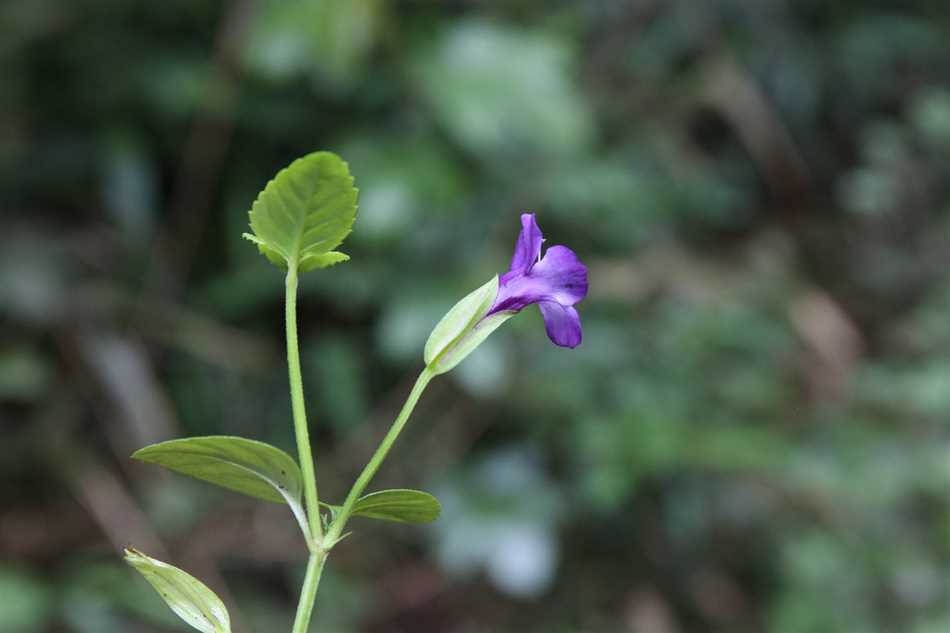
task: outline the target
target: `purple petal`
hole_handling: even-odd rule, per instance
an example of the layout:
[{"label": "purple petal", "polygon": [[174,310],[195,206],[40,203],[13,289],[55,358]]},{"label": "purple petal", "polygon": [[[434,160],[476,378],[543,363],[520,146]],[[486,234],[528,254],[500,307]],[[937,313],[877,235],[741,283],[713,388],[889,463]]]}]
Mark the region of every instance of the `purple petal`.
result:
[{"label": "purple petal", "polygon": [[574,308],[550,301],[538,303],[544,320],[547,333],[552,342],[563,347],[574,348],[580,344],[582,339],[582,330],[578,313]]},{"label": "purple petal", "polygon": [[553,299],[549,282],[543,278],[518,273],[512,271],[501,277],[499,284],[499,289],[489,314],[504,311],[519,311],[528,305],[542,301]]},{"label": "purple petal", "polygon": [[532,268],[531,275],[534,281],[539,282],[536,286],[545,288],[546,297],[566,306],[570,306],[580,302],[588,293],[588,276],[586,267],[572,250],[564,246],[557,245],[549,248],[542,259]]},{"label": "purple petal", "polygon": [[534,213],[523,213],[521,217],[522,229],[516,244],[510,267],[510,272],[527,273],[538,260],[543,242],[543,236],[537,224]]}]

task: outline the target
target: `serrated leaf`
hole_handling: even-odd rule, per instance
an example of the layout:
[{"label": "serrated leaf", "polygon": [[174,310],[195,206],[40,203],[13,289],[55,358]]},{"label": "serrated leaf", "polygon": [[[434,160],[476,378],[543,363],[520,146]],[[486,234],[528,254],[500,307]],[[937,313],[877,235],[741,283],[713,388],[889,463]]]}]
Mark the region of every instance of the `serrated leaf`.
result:
[{"label": "serrated leaf", "polygon": [[430,494],[425,492],[411,489],[391,489],[368,494],[362,497],[354,504],[352,515],[388,521],[411,523],[427,523],[437,519],[441,511],[441,506],[436,498]]},{"label": "serrated leaf", "polygon": [[301,272],[336,264],[349,258],[345,254],[333,251],[350,232],[357,211],[357,192],[346,162],[332,152],[315,152],[296,160],[276,175],[266,186],[255,201],[249,214],[253,234],[244,233],[244,237],[256,243],[261,253],[277,266],[285,269],[294,261]]},{"label": "serrated leaf", "polygon": [[478,322],[489,311],[498,291],[498,277],[494,276],[491,280],[469,294],[453,306],[439,322],[432,331],[425,345],[424,352],[424,360],[427,366],[430,366]]},{"label": "serrated leaf", "polygon": [[139,572],[152,586],[169,606],[182,620],[203,633],[230,633],[230,619],[226,607],[217,595],[197,579],[178,568],[150,557],[132,548],[126,548],[125,553],[125,560]]},{"label": "serrated leaf", "polygon": [[298,266],[299,272],[306,272],[318,268],[325,268],[349,260],[349,256],[343,253],[332,251],[327,253],[307,255],[303,257]]},{"label": "serrated leaf", "polygon": [[174,471],[267,501],[288,504],[306,534],[306,519],[301,503],[303,484],[299,467],[290,455],[279,449],[266,443],[234,436],[209,436],[178,439],[147,446],[135,452],[132,457],[143,462],[157,464]]}]

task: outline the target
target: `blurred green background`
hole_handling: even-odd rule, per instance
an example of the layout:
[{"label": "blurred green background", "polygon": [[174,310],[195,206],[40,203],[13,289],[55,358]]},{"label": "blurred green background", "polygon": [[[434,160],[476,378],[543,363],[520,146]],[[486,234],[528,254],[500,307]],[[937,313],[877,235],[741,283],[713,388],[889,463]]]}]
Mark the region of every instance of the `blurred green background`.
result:
[{"label": "blurred green background", "polygon": [[143,444],[187,435],[240,434],[294,450],[283,348],[281,275],[240,238],[253,197],[281,166],[317,148],[336,151],[349,161],[361,192],[359,220],[344,247],[352,262],[304,276],[300,303],[304,366],[322,496],[337,503],[395,414],[421,366],[421,346],[434,323],[461,296],[507,266],[522,210],[535,210],[549,244],[569,244],[590,267],[591,294],[580,306],[585,342],[574,352],[551,346],[533,307],[509,323],[458,369],[434,382],[373,487],[410,486],[433,491],[445,505],[441,520],[423,528],[354,520],[355,533],[334,552],[318,599],[315,632],[604,632],[667,633],[720,631],[937,633],[950,630],[950,9],[944,0],[591,0],[587,2],[505,2],[13,0],[0,4],[0,533],[0,632],[152,633],[186,630],[118,554],[129,543],[205,579],[230,604],[238,633],[288,631],[302,575],[303,544],[289,512],[127,459]]}]

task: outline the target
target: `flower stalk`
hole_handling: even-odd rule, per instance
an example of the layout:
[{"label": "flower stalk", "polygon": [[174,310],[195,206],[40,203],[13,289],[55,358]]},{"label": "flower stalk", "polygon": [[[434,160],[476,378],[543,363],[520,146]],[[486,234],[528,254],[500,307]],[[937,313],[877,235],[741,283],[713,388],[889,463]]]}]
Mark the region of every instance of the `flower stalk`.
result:
[{"label": "flower stalk", "polygon": [[356,503],[388,454],[399,435],[405,426],[410,416],[427,385],[435,375],[429,367],[425,367],[419,375],[406,401],[394,422],[369,461],[351,488],[341,509],[327,531],[325,540],[327,548],[332,548],[343,536],[343,531]]}]

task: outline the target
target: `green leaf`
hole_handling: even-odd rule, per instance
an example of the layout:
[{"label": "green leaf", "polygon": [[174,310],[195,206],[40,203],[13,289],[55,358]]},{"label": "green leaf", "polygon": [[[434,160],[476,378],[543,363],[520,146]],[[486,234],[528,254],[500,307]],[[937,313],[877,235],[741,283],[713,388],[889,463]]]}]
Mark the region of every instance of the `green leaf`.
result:
[{"label": "green leaf", "polygon": [[388,521],[411,523],[427,523],[437,519],[441,511],[441,506],[436,498],[430,494],[422,491],[407,489],[391,489],[382,491],[371,493],[360,498],[354,506],[352,515]]},{"label": "green leaf", "polygon": [[[494,276],[491,280],[471,293],[455,304],[433,329],[425,345],[424,352],[424,362],[431,368],[439,362],[441,357],[467,333],[485,316],[490,309],[498,290],[498,277]],[[461,361],[460,357],[452,366]],[[443,369],[440,373],[449,369]]]},{"label": "green leaf", "polygon": [[298,266],[299,272],[306,272],[318,268],[325,268],[349,260],[349,256],[343,253],[332,251],[327,253],[305,255],[301,260]]},{"label": "green leaf", "polygon": [[287,453],[266,443],[234,436],[209,436],[172,440],[144,447],[131,455],[134,459],[163,466],[171,470],[184,474],[239,492],[268,501],[288,504],[306,534],[306,518],[301,505],[302,487],[302,477],[298,465]]},{"label": "green leaf", "polygon": [[127,548],[125,552],[125,560],[142,574],[168,605],[180,618],[193,627],[204,633],[230,633],[230,619],[225,605],[208,587],[187,573],[173,566],[149,557],[133,548]]},{"label": "green leaf", "polygon": [[350,232],[357,210],[357,192],[345,161],[331,152],[315,152],[296,160],[276,175],[259,195],[249,213],[253,234],[245,233],[245,238],[257,244],[260,251],[272,263],[285,270],[294,262],[301,272],[329,266],[347,260],[348,256],[334,250]]}]

